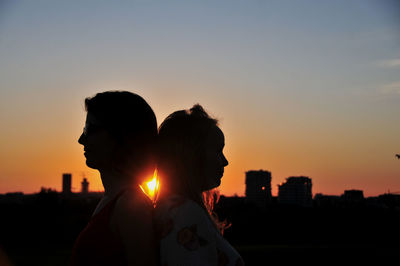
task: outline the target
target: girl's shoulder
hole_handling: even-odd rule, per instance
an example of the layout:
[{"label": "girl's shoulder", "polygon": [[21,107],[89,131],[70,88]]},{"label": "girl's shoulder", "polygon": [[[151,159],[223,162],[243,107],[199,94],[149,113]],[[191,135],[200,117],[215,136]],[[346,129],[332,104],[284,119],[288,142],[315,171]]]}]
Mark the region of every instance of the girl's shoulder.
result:
[{"label": "girl's shoulder", "polygon": [[192,200],[181,196],[175,196],[175,195],[163,200],[156,206],[154,221],[156,236],[165,249],[165,245],[177,245],[192,251],[195,245],[197,247],[202,247],[206,245],[215,245],[216,237],[210,220],[206,212],[199,204]]},{"label": "girl's shoulder", "polygon": [[196,202],[186,197],[179,195],[173,195],[161,200],[156,204],[155,211],[156,217],[171,216],[175,216],[181,213],[185,213],[186,215],[190,213],[196,214],[196,216],[199,214],[205,214],[205,210]]},{"label": "girl's shoulder", "polygon": [[157,204],[155,209],[154,216],[154,220],[156,225],[160,225],[171,224],[182,226],[191,226],[194,224],[204,227],[204,226],[208,228],[211,224],[211,221],[207,215],[206,211],[200,205],[194,201],[188,198],[178,195],[173,195],[164,199]]}]

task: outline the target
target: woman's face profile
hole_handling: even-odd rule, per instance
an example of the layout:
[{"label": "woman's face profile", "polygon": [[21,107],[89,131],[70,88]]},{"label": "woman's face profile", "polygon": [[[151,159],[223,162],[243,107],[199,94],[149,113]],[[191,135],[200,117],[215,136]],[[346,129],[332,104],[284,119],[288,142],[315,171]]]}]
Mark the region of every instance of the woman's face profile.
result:
[{"label": "woman's face profile", "polygon": [[86,158],[86,163],[88,167],[95,169],[105,169],[110,167],[113,156],[115,152],[116,146],[115,142],[107,130],[103,128],[101,124],[93,115],[88,112],[84,129],[78,141],[82,145],[84,146],[84,155]]},{"label": "woman's face profile", "polygon": [[226,158],[223,153],[223,149],[225,144],[224,135],[222,131],[216,126],[213,126],[209,131],[205,144],[205,149],[204,168],[205,186],[204,190],[208,190],[219,186],[224,172],[224,167],[228,165],[228,162]]}]

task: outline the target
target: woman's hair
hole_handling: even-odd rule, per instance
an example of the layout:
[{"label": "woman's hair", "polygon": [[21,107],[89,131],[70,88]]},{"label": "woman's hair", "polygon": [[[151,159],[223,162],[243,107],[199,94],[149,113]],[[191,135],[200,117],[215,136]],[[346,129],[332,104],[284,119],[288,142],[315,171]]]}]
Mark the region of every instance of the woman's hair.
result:
[{"label": "woman's hair", "polygon": [[199,104],[193,106],[190,110],[180,110],[173,113],[166,118],[159,128],[159,150],[158,171],[164,184],[167,188],[175,193],[183,194],[190,197],[191,195],[199,193],[205,185],[206,179],[203,174],[205,142],[210,129],[217,124],[217,120],[210,117]]},{"label": "woman's hair", "polygon": [[163,196],[163,192],[179,194],[189,198],[198,203],[201,207],[205,209],[219,228],[220,223],[216,218],[213,209],[214,204],[219,197],[216,189],[207,190],[207,181],[204,172],[206,140],[210,130],[215,126],[219,126],[217,119],[212,118],[206,113],[201,105],[196,104],[189,110],[180,110],[171,114],[164,120],[159,129],[158,150],[158,163],[157,168],[161,186],[161,197]]},{"label": "woman's hair", "polygon": [[156,165],[155,151],[157,138],[157,124],[156,117],[152,109],[142,97],[134,93],[126,91],[108,91],[99,93],[92,97],[85,98],[85,108],[87,112],[94,116],[104,130],[105,129],[116,142],[118,146],[118,150],[114,158],[113,165],[121,171],[128,171],[132,173],[137,171],[141,171],[140,179],[148,178],[148,175],[153,173]]}]

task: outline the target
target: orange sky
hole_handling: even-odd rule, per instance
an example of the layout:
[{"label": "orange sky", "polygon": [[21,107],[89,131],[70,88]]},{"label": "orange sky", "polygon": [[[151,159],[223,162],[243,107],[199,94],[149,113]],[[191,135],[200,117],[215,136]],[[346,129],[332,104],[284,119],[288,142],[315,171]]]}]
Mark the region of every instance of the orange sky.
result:
[{"label": "orange sky", "polygon": [[[225,154],[229,161],[220,189],[224,195],[244,195],[244,188],[245,171],[263,169],[272,171],[272,193],[277,196],[277,185],[290,176],[306,175],[313,179],[313,193],[340,194],[346,189],[363,189],[366,195],[379,195],[390,189],[393,193],[400,190],[399,176],[400,172],[400,162],[394,158],[392,143],[397,142],[397,136],[389,133],[396,130],[397,125],[386,125],[387,133],[374,126],[378,121],[368,126],[359,119],[356,120],[364,126],[362,135],[352,119],[343,118],[342,129],[337,129],[332,119],[322,120],[315,114],[316,123],[307,122],[311,117],[309,113],[306,120],[302,115],[292,114],[292,123],[286,124],[271,115],[267,118],[269,125],[259,125],[246,118],[241,120],[240,115],[234,117],[228,113],[225,117],[218,108],[209,107],[210,113],[219,118],[226,138]],[[84,91],[81,98],[76,97],[70,106],[70,112],[54,115],[50,112],[41,116],[41,126],[35,126],[34,122],[25,124],[26,130],[14,130],[20,123],[14,119],[15,127],[10,126],[3,130],[3,134],[8,137],[8,142],[2,141],[1,162],[1,193],[13,191],[23,191],[27,193],[38,192],[41,186],[54,188],[61,191],[61,173],[68,172],[73,174],[73,191],[79,191],[81,181],[84,175],[90,181],[90,190],[95,191],[103,190],[97,171],[88,168],[85,164],[82,146],[76,143],[86,116],[82,106]],[[157,108],[157,101],[153,99],[148,101]],[[252,124],[253,130],[247,130]],[[157,116],[162,112],[156,110]],[[166,111],[161,118],[166,116]]]}]

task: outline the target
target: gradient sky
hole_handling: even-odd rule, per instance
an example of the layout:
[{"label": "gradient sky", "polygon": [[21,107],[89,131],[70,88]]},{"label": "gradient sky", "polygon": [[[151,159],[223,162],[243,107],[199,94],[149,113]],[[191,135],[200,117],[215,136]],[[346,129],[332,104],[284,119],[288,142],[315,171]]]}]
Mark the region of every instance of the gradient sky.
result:
[{"label": "gradient sky", "polygon": [[220,191],[225,195],[244,194],[244,173],[248,170],[266,169],[272,172],[272,193],[277,196],[277,185],[290,176],[306,175],[313,179],[313,193],[340,194],[347,189],[363,189],[366,197],[400,190],[400,161],[394,158],[400,150],[400,6],[398,1],[182,1],[0,1],[0,193],[13,191],[36,192],[43,186],[61,190],[61,176],[63,172],[73,173],[73,191],[79,191],[82,177],[88,177],[91,190],[103,190],[98,173],[85,165],[82,146],[76,143],[85,121],[84,98],[101,91],[113,89],[130,90],[143,96],[155,110],[159,124],[171,112],[200,103],[219,120],[226,139],[225,153],[230,163],[225,172]]}]

